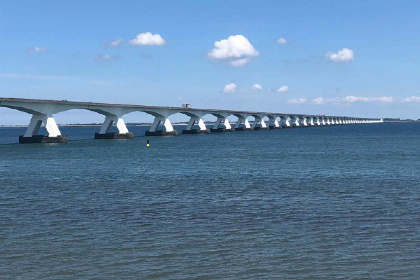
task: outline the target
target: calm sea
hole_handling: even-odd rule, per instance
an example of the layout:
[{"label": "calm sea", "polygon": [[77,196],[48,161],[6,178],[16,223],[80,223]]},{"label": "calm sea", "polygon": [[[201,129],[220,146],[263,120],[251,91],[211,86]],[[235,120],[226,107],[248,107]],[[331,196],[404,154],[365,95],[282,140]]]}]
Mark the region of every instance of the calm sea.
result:
[{"label": "calm sea", "polygon": [[[385,123],[379,124],[355,125],[200,135],[181,135],[177,137],[149,137],[151,147],[147,148],[145,136],[131,140],[92,140],[99,127],[65,127],[60,129],[71,140],[66,144],[46,144],[20,145],[16,143],[25,128],[0,128],[0,147],[0,279],[420,279],[420,123]],[[144,133],[144,127],[129,127],[137,136]]]}]

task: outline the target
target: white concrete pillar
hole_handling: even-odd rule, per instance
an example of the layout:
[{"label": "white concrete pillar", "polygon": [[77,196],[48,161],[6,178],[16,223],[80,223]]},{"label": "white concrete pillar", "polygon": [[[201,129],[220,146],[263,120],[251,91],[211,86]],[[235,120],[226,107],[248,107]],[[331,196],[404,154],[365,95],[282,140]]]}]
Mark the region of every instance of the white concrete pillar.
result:
[{"label": "white concrete pillar", "polygon": [[308,117],[302,116],[302,118],[298,118],[302,120],[301,121],[302,126],[308,126]]},{"label": "white concrete pillar", "polygon": [[330,118],[326,118],[326,123],[327,125],[331,125],[331,119]]},{"label": "white concrete pillar", "polygon": [[269,126],[276,127],[276,128],[280,127],[280,126],[279,122],[278,122],[276,117],[272,116],[269,116]]},{"label": "white concrete pillar", "polygon": [[150,129],[149,128],[149,132],[156,132],[161,122],[162,124],[163,122],[165,129],[166,132],[170,132],[174,131],[174,130],[169,119],[167,117],[163,116],[156,116],[152,125]]},{"label": "white concrete pillar", "polygon": [[117,129],[120,134],[124,134],[129,133],[129,132],[123,119],[122,118],[115,115],[107,115],[105,118],[105,120],[100,130],[99,134],[104,134],[108,133],[112,125],[116,125]]},{"label": "white concrete pillar", "polygon": [[280,125],[283,127],[291,127],[290,123],[287,116],[280,116]]},{"label": "white concrete pillar", "polygon": [[315,126],[315,120],[314,122],[315,117],[310,117],[309,120],[309,124],[307,125],[314,126]]},{"label": "white concrete pillar", "polygon": [[193,129],[194,125],[197,123],[199,127],[199,130],[207,130],[207,129],[204,122],[202,118],[200,118],[197,116],[191,116],[189,123],[187,125],[186,130],[190,130]]},{"label": "white concrete pillar", "polygon": [[222,124],[223,122],[223,126],[224,125],[226,129],[232,129],[232,128],[228,119],[224,117],[218,117],[216,121],[214,127],[213,125],[213,129],[218,129],[221,123]]},{"label": "white concrete pillar", "polygon": [[299,117],[293,116],[290,117],[290,122],[291,126],[294,126],[298,127],[300,126],[298,118]]},{"label": "white concrete pillar", "polygon": [[247,118],[245,117],[238,117],[238,119],[235,125],[235,129],[240,128],[240,127],[243,123],[246,129],[252,128],[251,127],[251,126]]},{"label": "white concrete pillar", "polygon": [[56,137],[61,135],[61,133],[52,115],[38,114],[34,114],[31,119],[30,123],[24,135],[24,137],[30,137],[36,134],[41,126],[43,123],[48,133],[48,137]]}]

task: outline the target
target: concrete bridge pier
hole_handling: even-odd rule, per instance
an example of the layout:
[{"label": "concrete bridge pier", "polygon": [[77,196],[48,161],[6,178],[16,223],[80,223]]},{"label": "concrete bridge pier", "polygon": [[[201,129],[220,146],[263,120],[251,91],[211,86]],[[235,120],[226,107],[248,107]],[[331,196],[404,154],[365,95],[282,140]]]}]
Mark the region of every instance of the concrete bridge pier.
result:
[{"label": "concrete bridge pier", "polygon": [[[201,116],[194,115],[190,115],[190,120],[187,125],[186,129],[182,130],[182,134],[205,134],[210,133],[210,132],[209,128],[208,130]],[[194,128],[194,125],[197,124],[199,128],[197,129]]]},{"label": "concrete bridge pier", "polygon": [[[145,132],[145,136],[176,136],[178,135],[178,131],[174,130],[174,129],[168,117],[169,116],[159,115],[155,115],[155,118],[149,130]],[[162,123],[165,129],[166,130],[160,130],[158,129],[161,123]]]},{"label": "concrete bridge pier", "polygon": [[277,116],[268,116],[269,120],[269,126],[268,124],[269,129],[278,129],[283,128],[280,125],[280,124],[277,119]]},{"label": "concrete bridge pier", "polygon": [[299,118],[300,124],[302,127],[307,127],[308,125],[308,117],[304,116],[300,116]]},{"label": "concrete bridge pier", "polygon": [[254,121],[252,125],[252,127],[254,130],[258,130],[269,129],[269,128],[265,122],[263,118],[265,117],[262,115],[253,115],[254,119]]},{"label": "concrete bridge pier", "polygon": [[[129,132],[123,119],[119,116],[110,114],[105,116],[105,120],[101,128],[99,133],[95,133],[95,139],[132,139],[134,138],[134,134],[130,132]],[[114,125],[118,128],[118,133],[110,132],[109,131],[113,124]]]},{"label": "concrete bridge pier", "polygon": [[299,127],[299,124],[298,117],[294,116],[289,116],[290,122],[289,120],[290,126],[290,127],[294,128]]},{"label": "concrete bridge pier", "polygon": [[302,128],[304,125],[304,117],[302,116],[296,116],[295,119],[296,127]]},{"label": "concrete bridge pier", "polygon": [[[250,124],[247,118],[248,116],[249,115],[239,114],[235,114],[235,115],[238,119],[234,127],[235,131],[246,131],[253,130],[253,129]],[[243,124],[244,126],[241,125]]]},{"label": "concrete bridge pier", "polygon": [[[67,143],[67,135],[62,135],[52,115],[40,114],[33,114],[33,115],[24,135],[19,137],[19,143],[25,144],[28,143]],[[48,136],[42,135],[37,135],[38,131],[43,123],[48,133]]]},{"label": "concrete bridge pier", "polygon": [[[230,115],[226,114],[212,114],[214,115],[218,118],[217,119],[213,127],[213,128],[210,129],[211,132],[234,132],[235,130],[235,129],[231,127],[229,120],[226,118]],[[223,124],[224,128],[222,126]]]},{"label": "concrete bridge pier", "polygon": [[331,119],[330,118],[326,118],[326,125],[331,125],[332,123],[331,124]]},{"label": "concrete bridge pier", "polygon": [[314,119],[316,118],[313,117],[309,117],[309,120],[308,125],[311,126],[315,126],[316,124]]},{"label": "concrete bridge pier", "polygon": [[280,116],[280,126],[283,128],[291,128],[291,124],[289,118],[288,120],[288,116]]}]

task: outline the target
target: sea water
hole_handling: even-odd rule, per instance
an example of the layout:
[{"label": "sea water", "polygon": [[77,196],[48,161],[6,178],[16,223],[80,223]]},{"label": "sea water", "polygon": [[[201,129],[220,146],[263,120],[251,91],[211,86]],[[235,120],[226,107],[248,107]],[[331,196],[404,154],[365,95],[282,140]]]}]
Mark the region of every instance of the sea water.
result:
[{"label": "sea water", "polygon": [[[137,137],[132,140],[92,140],[99,127],[62,127],[61,131],[69,137],[67,144],[17,144],[18,136],[24,134],[25,128],[0,128],[0,253],[0,279],[420,279],[420,123],[380,123],[262,131],[253,131],[170,137],[149,137],[150,147],[146,147],[146,137]],[[145,127],[128,126],[135,135],[144,135]]]}]

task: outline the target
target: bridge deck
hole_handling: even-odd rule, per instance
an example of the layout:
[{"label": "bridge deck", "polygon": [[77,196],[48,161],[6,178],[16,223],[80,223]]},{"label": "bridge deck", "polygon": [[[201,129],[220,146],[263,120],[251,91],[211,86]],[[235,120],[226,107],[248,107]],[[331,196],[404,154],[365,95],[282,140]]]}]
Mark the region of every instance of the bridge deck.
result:
[{"label": "bridge deck", "polygon": [[[82,102],[78,101],[56,100],[33,99],[17,98],[12,98],[0,97],[0,107],[2,102],[15,103],[22,103],[20,102],[29,103],[54,104],[67,105],[73,105],[77,107],[86,106],[85,109],[89,109],[90,106],[115,107],[128,108],[141,110],[154,109],[163,109],[184,112],[202,112],[202,111],[210,113],[229,113],[233,115],[238,114],[257,115],[298,116],[316,117],[318,115],[287,113],[271,112],[249,111],[230,110],[218,109],[196,108],[173,107],[169,106],[151,106],[147,105],[125,104],[100,103],[96,102]],[[327,116],[330,117],[340,117],[338,116]]]}]

